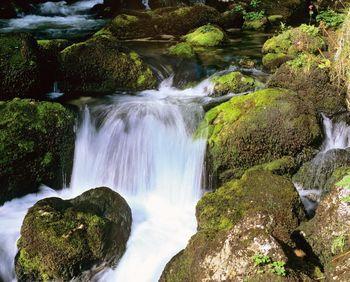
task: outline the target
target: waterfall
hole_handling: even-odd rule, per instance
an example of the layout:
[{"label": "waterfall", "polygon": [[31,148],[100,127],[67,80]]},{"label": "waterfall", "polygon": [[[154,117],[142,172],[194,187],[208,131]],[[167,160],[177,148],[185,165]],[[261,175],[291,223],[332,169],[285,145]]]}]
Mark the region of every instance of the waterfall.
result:
[{"label": "waterfall", "polygon": [[323,121],[323,127],[325,138],[320,151],[311,161],[311,165],[315,167],[312,175],[308,175],[311,184],[305,185],[308,187],[304,187],[299,183],[294,183],[295,186],[300,196],[306,210],[311,216],[317,207],[322,195],[322,190],[316,186],[320,181],[321,177],[320,176],[325,173],[323,167],[335,157],[333,153],[335,149],[345,149],[350,148],[350,126],[343,121],[337,122],[332,121],[332,120],[324,115],[322,115]]},{"label": "waterfall", "polygon": [[70,188],[58,192],[45,187],[37,194],[28,195],[22,198],[13,200],[0,207],[0,276],[6,282],[14,279],[13,261],[16,253],[16,240],[19,236],[20,227],[27,210],[38,200],[50,196],[58,196],[66,199],[74,197],[91,188],[102,186],[108,186],[122,195],[130,205],[133,215],[132,231],[127,246],[126,252],[115,269],[108,269],[96,278],[100,281],[157,281],[166,263],[178,252],[185,247],[189,239],[196,231],[195,206],[202,193],[201,184],[206,143],[204,139],[193,139],[192,134],[204,114],[198,100],[208,92],[208,82],[204,82],[194,88],[181,91],[172,87],[170,79],[162,83],[159,90],[145,91],[135,96],[117,95],[84,106],[82,110],[82,120],[77,133],[73,172]]},{"label": "waterfall", "polygon": [[149,5],[149,0],[142,0],[142,4],[146,7],[144,8],[148,10],[151,9]]}]

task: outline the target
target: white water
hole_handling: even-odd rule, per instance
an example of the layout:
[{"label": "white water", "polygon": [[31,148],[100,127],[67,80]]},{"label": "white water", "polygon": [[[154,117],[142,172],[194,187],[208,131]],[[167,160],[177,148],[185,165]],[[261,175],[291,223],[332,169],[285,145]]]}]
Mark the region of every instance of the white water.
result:
[{"label": "white water", "polygon": [[6,282],[14,279],[13,260],[16,253],[16,241],[19,236],[20,226],[27,209],[40,199],[50,196],[58,196],[64,198],[72,198],[93,187],[107,186],[117,191],[126,198],[133,211],[133,225],[126,252],[116,269],[107,270],[99,275],[98,281],[157,281],[166,263],[179,251],[186,246],[188,240],[196,231],[195,206],[202,193],[201,184],[206,141],[202,139],[193,140],[192,134],[203,113],[197,101],[199,97],[207,95],[208,83],[204,82],[198,87],[184,91],[171,88],[171,80],[166,80],[158,90],[146,91],[137,96],[115,95],[105,102],[85,106],[82,123],[77,134],[74,167],[70,189],[57,192],[45,187],[38,195],[31,195],[6,203],[0,209],[0,275]]},{"label": "white water", "polygon": [[47,33],[53,36],[62,36],[76,32],[87,31],[95,29],[103,24],[105,20],[97,20],[91,17],[88,13],[89,10],[97,4],[103,3],[103,0],[83,0],[69,5],[65,1],[55,2],[46,2],[39,5],[37,14],[33,14],[23,15],[19,17],[8,20],[4,20],[0,31],[4,32],[19,31],[32,31],[34,30]]},{"label": "white water", "polygon": [[344,122],[343,121],[336,123],[327,117],[323,115],[323,123],[325,135],[325,139],[324,143],[322,147],[322,152],[326,152],[333,149],[345,149],[350,147],[350,126],[349,126]]},{"label": "white water", "polygon": [[[316,162],[323,159],[326,152],[335,149],[345,149],[350,147],[350,126],[343,121],[339,122],[334,122],[329,118],[322,114],[323,122],[323,128],[325,136],[324,141],[321,147],[321,151],[317,154],[313,160]],[[322,195],[322,191],[313,189],[315,187],[303,187],[298,183],[294,183],[295,186],[300,196],[305,208],[307,212],[312,212],[317,206],[319,202]]]}]

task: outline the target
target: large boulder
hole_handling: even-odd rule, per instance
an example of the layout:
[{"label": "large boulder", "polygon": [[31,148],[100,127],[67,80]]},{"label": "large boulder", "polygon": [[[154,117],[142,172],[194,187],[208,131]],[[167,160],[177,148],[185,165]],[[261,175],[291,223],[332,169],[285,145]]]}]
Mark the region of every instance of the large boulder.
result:
[{"label": "large boulder", "polygon": [[54,188],[63,188],[64,179],[70,179],[72,167],[74,150],[74,130],[75,119],[72,113],[61,105],[56,103],[44,102],[37,102],[30,100],[25,100],[15,99],[8,102],[0,102],[0,188],[0,204],[15,197],[18,197],[36,191],[40,184],[45,184]]},{"label": "large boulder", "polygon": [[40,98],[51,86],[51,82],[50,78],[44,75],[44,68],[41,60],[40,51],[36,41],[31,35],[22,33],[18,34],[0,35],[0,85],[1,91],[0,96],[0,100],[5,100],[17,97],[23,98],[27,97],[34,98]]},{"label": "large boulder", "polygon": [[113,37],[101,35],[93,37],[85,42],[74,44],[63,50],[60,54],[60,68],[61,72],[60,89],[64,92],[70,94],[82,94],[95,95],[112,93],[118,89],[129,90],[142,90],[155,87],[157,82],[155,75],[152,71],[143,61],[138,54],[122,47],[118,41]]},{"label": "large boulder", "polygon": [[23,222],[21,230],[21,236],[18,242],[18,253],[15,260],[15,267],[18,281],[69,281],[82,275],[84,271],[91,271],[85,274],[85,281],[96,272],[101,270],[105,267],[114,266],[124,253],[127,241],[130,234],[132,217],[130,208],[125,200],[117,193],[108,188],[103,187],[90,190],[71,200],[63,200],[59,198],[48,198],[40,201],[30,208]]},{"label": "large boulder", "polygon": [[119,39],[131,39],[157,36],[161,34],[183,35],[194,29],[209,23],[215,23],[220,14],[213,8],[203,5],[196,5],[192,6],[175,8],[166,8],[148,12],[129,12],[129,14],[123,14],[119,15],[112,20],[109,25],[100,31],[99,33],[112,34]]},{"label": "large boulder", "polygon": [[349,281],[350,277],[350,216],[350,176],[346,175],[341,181],[334,185],[329,194],[323,198],[317,210],[314,218],[307,222],[302,224],[299,228],[299,235],[305,240],[304,245],[308,247],[313,253],[317,255],[325,270],[325,281]]},{"label": "large boulder", "polygon": [[332,81],[331,76],[331,62],[327,59],[306,53],[304,53],[282,65],[269,79],[267,83],[268,87],[279,87],[289,89],[294,91],[304,99],[312,103],[318,112],[321,112],[329,116],[344,112],[346,112],[345,91]]},{"label": "large boulder", "polygon": [[[275,175],[269,172],[255,171],[246,173],[241,180],[233,181],[227,183],[216,191],[205,194],[198,204],[196,212],[198,223],[198,231],[191,239],[186,248],[172,259],[165,268],[160,281],[276,281],[283,278],[276,275],[274,267],[279,265],[279,275],[284,276],[290,273],[287,269],[286,263],[288,259],[284,249],[289,241],[290,234],[305,217],[300,199],[292,183],[287,178]],[[264,258],[266,263],[259,262],[259,257]],[[299,281],[288,275],[291,281]]]},{"label": "large boulder", "polygon": [[198,134],[208,134],[208,142],[207,161],[211,183],[215,187],[217,182],[222,183],[233,178],[239,178],[246,169],[262,164],[267,163],[286,157],[295,158],[296,164],[309,159],[313,153],[313,148],[320,144],[322,136],[316,113],[311,105],[298,97],[294,92],[281,89],[265,89],[243,96],[234,97],[229,101],[218,106],[206,113],[204,121],[198,129]]},{"label": "large boulder", "polygon": [[284,31],[278,35],[271,38],[267,40],[263,46],[262,50],[264,54],[263,61],[263,65],[268,69],[273,70],[277,68],[282,64],[287,61],[292,59],[303,52],[314,53],[318,53],[319,51],[324,49],[326,45],[324,40],[321,35],[319,28],[309,25],[303,24],[296,28],[288,29]]}]

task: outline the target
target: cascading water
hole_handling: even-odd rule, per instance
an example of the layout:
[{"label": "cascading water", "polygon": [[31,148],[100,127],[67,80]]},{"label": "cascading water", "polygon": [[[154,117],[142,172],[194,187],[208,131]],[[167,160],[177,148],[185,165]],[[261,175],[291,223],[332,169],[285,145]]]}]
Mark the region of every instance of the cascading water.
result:
[{"label": "cascading water", "polygon": [[69,5],[66,1],[52,2],[48,1],[38,5],[37,10],[35,14],[20,15],[19,17],[8,20],[0,20],[0,32],[27,31],[33,31],[40,35],[56,37],[64,37],[74,35],[75,33],[79,33],[79,35],[84,35],[84,32],[88,32],[97,29],[106,21],[92,18],[88,11],[97,4],[103,3],[103,0],[82,0]]},{"label": "cascading water", "polygon": [[308,187],[304,187],[299,183],[294,183],[301,197],[303,203],[305,207],[306,211],[312,214],[317,206],[319,201],[322,194],[322,190],[317,187],[320,181],[321,175],[324,174],[324,165],[327,165],[327,162],[332,161],[328,159],[334,157],[330,152],[331,151],[337,149],[345,149],[350,148],[350,126],[343,121],[339,122],[334,122],[329,118],[322,114],[323,122],[323,126],[325,138],[320,151],[311,162],[312,166],[316,168],[313,172],[313,175],[308,175],[309,180],[313,184],[309,184]]},{"label": "cascading water", "polygon": [[6,282],[14,279],[13,261],[16,253],[16,245],[22,221],[28,208],[38,200],[50,196],[56,196],[64,198],[72,198],[91,188],[102,186],[107,186],[117,191],[126,198],[133,211],[133,225],[126,252],[116,268],[107,270],[96,278],[101,281],[157,281],[166,263],[179,251],[186,246],[188,240],[196,230],[195,206],[201,195],[201,184],[206,142],[204,139],[193,139],[192,135],[204,112],[198,101],[210,91],[210,83],[205,81],[195,88],[180,91],[171,87],[171,80],[167,80],[156,90],[145,91],[136,96],[116,95],[108,98],[106,103],[86,105],[83,111],[82,123],[77,134],[73,174],[70,188],[57,192],[45,187],[41,192],[8,202],[0,208],[0,276]]}]

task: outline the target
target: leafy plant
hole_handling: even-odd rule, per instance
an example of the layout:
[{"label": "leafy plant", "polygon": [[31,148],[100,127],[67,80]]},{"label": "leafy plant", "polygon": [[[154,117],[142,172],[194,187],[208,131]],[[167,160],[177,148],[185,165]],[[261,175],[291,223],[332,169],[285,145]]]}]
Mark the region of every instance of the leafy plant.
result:
[{"label": "leafy plant", "polygon": [[345,15],[340,13],[338,13],[330,9],[327,10],[323,11],[322,11],[317,15],[316,20],[318,22],[322,22],[324,23],[326,27],[330,27],[333,28],[337,27],[343,23],[345,19]]},{"label": "leafy plant", "polygon": [[243,13],[244,15],[245,11],[245,10],[242,5],[239,4],[235,6],[233,10],[235,11],[233,12],[239,13]]},{"label": "leafy plant", "polygon": [[[337,183],[336,184],[336,185],[345,189],[350,190],[350,175],[346,175],[348,176],[345,176],[342,180]],[[350,195],[343,197],[341,200],[346,203],[350,203]]]},{"label": "leafy plant", "polygon": [[260,5],[261,4],[261,0],[251,0],[250,5],[252,8],[258,8]]},{"label": "leafy plant", "polygon": [[274,262],[269,265],[271,269],[271,272],[277,275],[282,276],[286,276],[287,274],[287,272],[285,268],[285,262],[281,261],[277,261],[275,262]]},{"label": "leafy plant", "polygon": [[264,11],[261,11],[257,12],[245,12],[244,15],[244,19],[248,21],[251,21],[260,20],[265,17],[265,13]]},{"label": "leafy plant", "polygon": [[267,265],[271,263],[271,260],[269,256],[259,253],[259,254],[254,255],[253,258],[254,264],[257,266],[263,266]]},{"label": "leafy plant", "polygon": [[259,253],[255,255],[252,258],[254,262],[255,266],[259,267],[258,273],[263,273],[264,271],[263,267],[266,266],[270,269],[271,272],[279,276],[285,276],[287,275],[287,271],[285,267],[285,262],[281,261],[277,261],[273,262],[271,258],[269,256]]},{"label": "leafy plant", "polygon": [[333,241],[332,240],[331,251],[333,254],[337,254],[339,251],[340,253],[344,252],[344,248],[346,243],[346,239],[344,235],[340,235],[342,236],[335,237]]},{"label": "leafy plant", "polygon": [[311,25],[303,24],[300,26],[300,30],[303,32],[308,34],[312,36],[317,36],[319,33],[319,28],[314,26],[315,25]]}]

